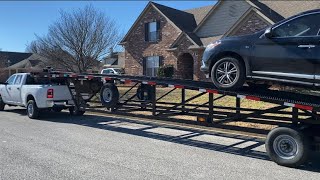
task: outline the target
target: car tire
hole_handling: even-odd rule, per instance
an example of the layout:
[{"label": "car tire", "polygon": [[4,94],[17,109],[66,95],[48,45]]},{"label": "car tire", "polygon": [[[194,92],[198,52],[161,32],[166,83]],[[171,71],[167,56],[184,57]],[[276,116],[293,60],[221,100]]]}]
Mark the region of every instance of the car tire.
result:
[{"label": "car tire", "polygon": [[0,95],[0,111],[3,111],[5,107],[6,104],[4,103],[2,97]]},{"label": "car tire", "polygon": [[29,100],[27,104],[27,114],[30,119],[35,119],[39,118],[40,111],[36,104],[37,103],[33,100]]},{"label": "car tire", "polygon": [[114,107],[118,104],[119,100],[119,93],[118,89],[116,85],[112,83],[106,83],[101,89],[100,94],[100,98],[101,102],[104,106],[108,108],[112,108]]},{"label": "car tire", "polygon": [[212,81],[217,88],[220,89],[229,90],[233,90],[242,87],[244,84],[246,79],[246,75],[245,68],[244,64],[237,59],[232,57],[224,57],[216,62],[213,66],[211,70],[211,77]]},{"label": "car tire", "polygon": [[270,132],[267,137],[265,146],[266,146],[267,153],[272,160],[278,164],[283,166],[292,167],[297,167],[305,163],[308,159],[310,148],[310,143],[308,138],[301,132],[297,130],[291,128],[283,127],[277,127]]},{"label": "car tire", "polygon": [[81,110],[79,110],[76,106],[74,107],[70,107],[69,110],[70,115],[79,116],[81,116],[85,114],[85,111]]}]

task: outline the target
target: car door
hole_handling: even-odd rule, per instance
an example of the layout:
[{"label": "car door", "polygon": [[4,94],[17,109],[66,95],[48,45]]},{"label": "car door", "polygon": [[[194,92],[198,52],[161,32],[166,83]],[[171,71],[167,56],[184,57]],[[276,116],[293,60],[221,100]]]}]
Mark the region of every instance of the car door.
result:
[{"label": "car door", "polygon": [[13,85],[15,81],[16,75],[12,75],[11,78],[10,76],[6,82],[8,84],[6,84],[4,89],[2,89],[1,94],[2,97],[5,103],[12,103],[14,102],[14,98],[11,95],[12,85]]},{"label": "car door", "polygon": [[12,98],[13,98],[13,102],[16,104],[20,104],[22,103],[21,94],[21,87],[23,80],[23,75],[16,75],[15,81],[14,82],[11,86],[11,90],[8,92],[10,93]]},{"label": "car door", "polygon": [[317,54],[318,52],[317,47],[319,43],[318,34],[320,25],[319,21],[320,17],[320,13],[312,13],[294,17],[277,25],[271,29],[271,37],[262,36],[254,43],[252,57],[250,62],[253,77],[259,78],[262,77],[265,79],[271,79],[312,85],[315,81],[315,77],[317,60]]}]

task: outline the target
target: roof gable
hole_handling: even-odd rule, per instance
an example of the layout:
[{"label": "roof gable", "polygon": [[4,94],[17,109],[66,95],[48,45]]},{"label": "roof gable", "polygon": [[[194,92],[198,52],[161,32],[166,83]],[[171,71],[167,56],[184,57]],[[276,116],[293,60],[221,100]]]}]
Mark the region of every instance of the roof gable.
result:
[{"label": "roof gable", "polygon": [[10,60],[10,64],[12,65],[24,60],[25,59],[29,58],[32,54],[33,53],[28,53],[12,52],[0,51],[0,57],[1,57],[0,61],[6,61]]}]

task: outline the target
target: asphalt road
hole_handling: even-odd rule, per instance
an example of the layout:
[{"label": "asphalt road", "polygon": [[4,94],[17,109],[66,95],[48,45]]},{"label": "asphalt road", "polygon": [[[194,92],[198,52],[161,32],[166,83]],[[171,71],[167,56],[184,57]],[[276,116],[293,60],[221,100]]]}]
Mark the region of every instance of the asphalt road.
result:
[{"label": "asphalt road", "polygon": [[191,128],[132,120],[123,118],[88,115],[83,117],[72,117],[65,113],[47,113],[39,120],[32,120],[26,117],[24,110],[8,109],[4,112],[0,112],[0,179],[95,179],[247,179],[291,179],[320,180],[320,166],[311,164],[299,169],[293,169],[279,166],[268,160],[264,151],[263,144],[259,139],[239,136],[234,134],[227,134],[204,131]]}]

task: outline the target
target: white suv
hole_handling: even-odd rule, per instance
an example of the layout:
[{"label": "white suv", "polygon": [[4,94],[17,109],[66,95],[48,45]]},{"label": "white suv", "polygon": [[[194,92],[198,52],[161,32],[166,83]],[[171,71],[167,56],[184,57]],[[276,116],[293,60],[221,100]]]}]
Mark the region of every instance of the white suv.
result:
[{"label": "white suv", "polygon": [[123,70],[120,68],[105,68],[107,69],[103,69],[101,72],[101,74],[116,74],[117,75],[124,74]]}]

